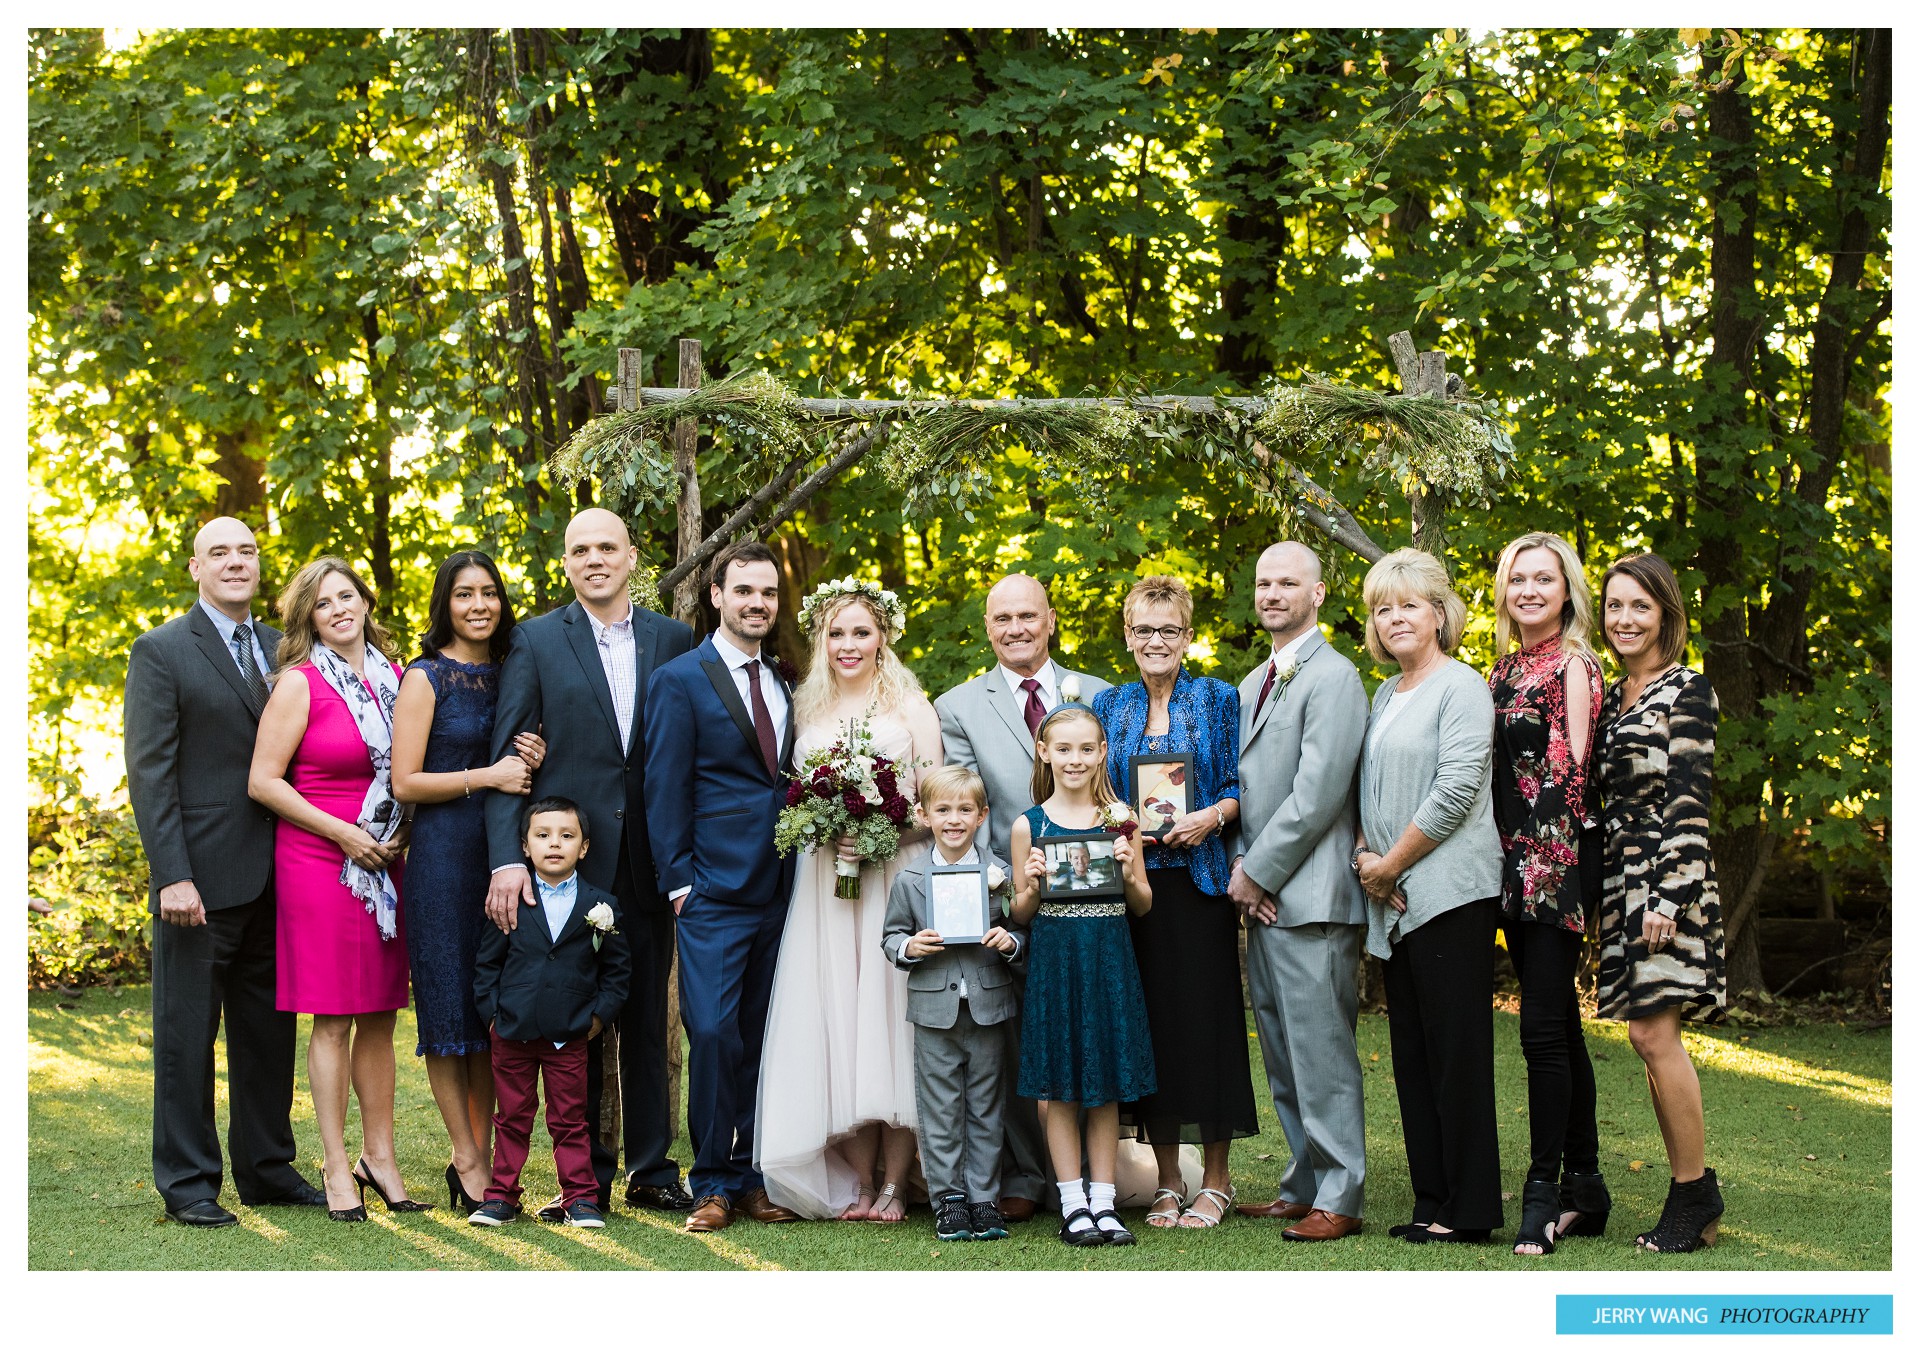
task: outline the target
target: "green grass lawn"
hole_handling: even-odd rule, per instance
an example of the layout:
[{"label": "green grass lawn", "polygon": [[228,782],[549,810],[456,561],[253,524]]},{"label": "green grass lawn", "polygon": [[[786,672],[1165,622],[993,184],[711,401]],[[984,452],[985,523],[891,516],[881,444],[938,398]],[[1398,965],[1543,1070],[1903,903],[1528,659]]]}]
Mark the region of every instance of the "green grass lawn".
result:
[{"label": "green grass lawn", "polygon": [[[1524,1076],[1514,1015],[1495,1014],[1502,1160],[1509,1190],[1507,1243],[1477,1248],[1411,1248],[1385,1234],[1411,1211],[1384,1016],[1362,1016],[1359,1033],[1368,1097],[1368,1230],[1327,1246],[1282,1243],[1278,1223],[1231,1219],[1217,1231],[1157,1231],[1136,1223],[1137,1247],[1080,1251],[1061,1245],[1044,1216],[997,1243],[936,1242],[928,1209],[916,1206],[904,1225],[817,1223],[767,1227],[744,1221],[715,1236],[688,1236],[670,1218],[620,1207],[598,1234],[525,1222],[492,1232],[475,1229],[446,1209],[390,1217],[373,1201],[369,1225],[334,1225],[319,1209],[238,1207],[230,1185],[221,1199],[241,1216],[239,1227],[202,1232],[166,1221],[150,1180],[151,1065],[148,990],[131,988],[72,996],[29,995],[29,1267],[36,1269],[1010,1269],[1887,1270],[1891,1265],[1891,1033],[1831,1026],[1717,1031],[1689,1036],[1705,1090],[1709,1146],[1729,1207],[1714,1251],[1662,1258],[1636,1252],[1631,1237],[1655,1221],[1669,1181],[1642,1074],[1619,1023],[1587,1025],[1599,1081],[1602,1160],[1616,1208],[1605,1238],[1568,1241],[1550,1258],[1526,1260],[1508,1254],[1527,1151]],[[400,1058],[399,1157],[415,1196],[432,1199],[448,1155],[420,1059]],[[1262,1102],[1263,1135],[1234,1144],[1233,1177],[1243,1197],[1271,1198],[1287,1155],[1267,1102]],[[302,1074],[294,1104],[306,1175],[319,1180],[319,1147]],[[537,1129],[525,1186],[541,1200],[556,1190],[544,1129]],[[1248,1039],[1257,1097],[1265,1090],[1256,1044]],[[397,1042],[412,1048],[413,1020],[403,1011]]]}]

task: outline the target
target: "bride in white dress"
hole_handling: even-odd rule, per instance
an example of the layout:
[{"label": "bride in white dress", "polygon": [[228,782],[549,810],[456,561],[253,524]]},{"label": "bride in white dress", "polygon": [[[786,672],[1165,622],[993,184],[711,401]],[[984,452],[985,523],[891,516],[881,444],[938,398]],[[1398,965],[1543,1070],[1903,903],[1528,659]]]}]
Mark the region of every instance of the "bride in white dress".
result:
[{"label": "bride in white dress", "polygon": [[[836,897],[835,855],[827,849],[800,859],[774,976],[758,1093],[755,1157],[771,1199],[807,1217],[894,1222],[904,1219],[904,1190],[917,1148],[912,1029],[906,1018],[906,976],[883,956],[880,941],[889,886],[911,856],[926,849],[923,832],[913,831],[893,862],[861,867],[858,900]],[[943,763],[937,716],[913,675],[890,649],[904,622],[904,611],[892,594],[863,583],[859,590],[820,588],[802,610],[801,622],[814,641],[807,675],[795,692],[796,760],[840,738],[851,719],[866,718],[877,752],[899,761],[898,791],[912,799],[919,773]]]}]

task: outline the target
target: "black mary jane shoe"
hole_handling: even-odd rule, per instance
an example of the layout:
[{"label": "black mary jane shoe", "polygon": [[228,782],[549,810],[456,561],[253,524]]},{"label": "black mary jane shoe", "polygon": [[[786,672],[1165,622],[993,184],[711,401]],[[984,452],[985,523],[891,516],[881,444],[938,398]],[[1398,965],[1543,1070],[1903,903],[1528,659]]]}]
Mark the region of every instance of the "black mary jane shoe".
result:
[{"label": "black mary jane shoe", "polygon": [[1435,1231],[1429,1226],[1423,1226],[1404,1235],[1404,1241],[1418,1245],[1430,1243],[1465,1244],[1486,1243],[1491,1237],[1491,1230],[1486,1228]]},{"label": "black mary jane shoe", "polygon": [[[1560,1213],[1559,1188],[1551,1181],[1530,1181],[1524,1184],[1522,1198],[1522,1213],[1515,1235],[1513,1253],[1518,1256],[1540,1256],[1554,1253],[1556,1245],[1555,1230]],[[1533,1245],[1540,1249],[1540,1253],[1521,1253],[1520,1245]]]},{"label": "black mary jane shoe", "polygon": [[[1114,1246],[1128,1246],[1136,1243],[1136,1237],[1124,1224],[1114,1210],[1108,1209],[1091,1214],[1096,1227],[1106,1238],[1108,1244]],[[1112,1220],[1111,1226],[1101,1224],[1102,1220]]]},{"label": "black mary jane shoe", "polygon": [[379,1182],[373,1176],[370,1167],[362,1157],[356,1163],[352,1175],[360,1191],[363,1212],[365,1189],[371,1187],[389,1212],[410,1213],[433,1209],[432,1203],[418,1201],[408,1198],[390,1199]]},{"label": "black mary jane shoe", "polygon": [[[1105,1246],[1110,1242],[1108,1235],[1100,1229],[1090,1210],[1085,1207],[1081,1207],[1064,1216],[1059,1235],[1061,1241],[1071,1246],[1082,1247]],[[1082,1229],[1073,1228],[1074,1222],[1083,1217],[1089,1221],[1089,1227]]]},{"label": "black mary jane shoe", "polygon": [[1660,1219],[1654,1228],[1638,1236],[1637,1242],[1644,1250],[1661,1253],[1687,1253],[1703,1246],[1711,1247],[1717,1240],[1719,1221],[1724,1212],[1724,1204],[1713,1168],[1707,1168],[1701,1177],[1687,1183],[1671,1182]]},{"label": "black mary jane shoe", "polygon": [[1599,1237],[1604,1235],[1611,1210],[1611,1198],[1601,1173],[1580,1174],[1568,1172],[1563,1175],[1559,1188],[1559,1206],[1563,1217],[1570,1216],[1556,1230],[1557,1239],[1576,1237]]}]

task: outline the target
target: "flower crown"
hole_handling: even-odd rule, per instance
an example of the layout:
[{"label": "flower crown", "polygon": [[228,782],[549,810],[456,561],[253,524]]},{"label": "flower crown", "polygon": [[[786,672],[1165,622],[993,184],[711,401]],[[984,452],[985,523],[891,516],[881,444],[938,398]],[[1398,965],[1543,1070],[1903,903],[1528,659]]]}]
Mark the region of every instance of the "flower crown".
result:
[{"label": "flower crown", "polygon": [[816,615],[828,603],[846,597],[857,597],[864,601],[875,614],[884,620],[889,641],[897,641],[904,633],[906,618],[904,607],[894,591],[881,588],[873,583],[849,576],[821,583],[803,602],[799,616],[799,626],[808,637],[812,639]]}]

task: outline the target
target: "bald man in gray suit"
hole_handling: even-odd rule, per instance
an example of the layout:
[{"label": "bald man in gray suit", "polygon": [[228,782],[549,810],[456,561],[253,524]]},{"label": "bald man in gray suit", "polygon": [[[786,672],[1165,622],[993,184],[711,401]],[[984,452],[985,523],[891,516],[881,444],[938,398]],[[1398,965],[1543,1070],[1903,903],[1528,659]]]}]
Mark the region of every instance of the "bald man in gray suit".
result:
[{"label": "bald man in gray suit", "polygon": [[1296,1221],[1281,1237],[1296,1241],[1337,1240],[1361,1228],[1365,1166],[1362,1077],[1356,1047],[1357,971],[1366,925],[1365,897],[1350,865],[1356,827],[1356,783],[1369,712],[1365,691],[1353,664],[1327,644],[1317,624],[1326,593],[1318,557],[1304,545],[1285,541],[1266,550],[1256,564],[1255,603],[1259,621],[1271,638],[1272,652],[1239,686],[1241,815],[1228,894],[1248,918],[1248,981],[1273,1104],[1292,1156],[1273,1203],[1237,1207],[1243,1215]]},{"label": "bald man in gray suit", "polygon": [[[1044,715],[1064,701],[1090,702],[1109,682],[1053,662],[1049,646],[1057,625],[1046,589],[1030,575],[1014,574],[1002,578],[987,594],[985,628],[997,662],[988,672],[951,690],[936,700],[946,762],[974,768],[987,784],[989,847],[996,856],[1008,859],[1013,821],[1033,805],[1031,782],[1034,760],[1034,733]],[[1003,1157],[1000,1209],[1008,1220],[1029,1219],[1049,1189],[1045,1145],[1032,1102],[1011,1097],[1004,1115],[1007,1143]],[[1019,1058],[1020,1022],[1017,1016],[1004,1023],[1014,1064]],[[1024,974],[1016,974],[1016,984],[1023,988]]]}]

